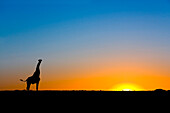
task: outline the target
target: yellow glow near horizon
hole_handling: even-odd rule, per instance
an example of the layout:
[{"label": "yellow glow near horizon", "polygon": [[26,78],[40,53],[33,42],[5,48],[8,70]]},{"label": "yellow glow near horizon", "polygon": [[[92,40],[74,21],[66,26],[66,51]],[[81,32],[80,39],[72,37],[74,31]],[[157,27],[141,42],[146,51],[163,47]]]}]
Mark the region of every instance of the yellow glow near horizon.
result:
[{"label": "yellow glow near horizon", "polygon": [[115,86],[112,90],[117,91],[140,91],[143,89],[139,86],[134,84],[127,83],[125,84],[120,84]]}]

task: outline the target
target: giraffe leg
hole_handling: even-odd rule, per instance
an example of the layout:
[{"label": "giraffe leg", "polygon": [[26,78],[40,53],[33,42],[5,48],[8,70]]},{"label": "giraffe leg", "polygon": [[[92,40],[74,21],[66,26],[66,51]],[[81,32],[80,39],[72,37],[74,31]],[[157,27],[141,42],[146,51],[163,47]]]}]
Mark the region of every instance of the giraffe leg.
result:
[{"label": "giraffe leg", "polygon": [[27,91],[29,91],[30,87],[31,84],[28,82],[27,83]]},{"label": "giraffe leg", "polygon": [[40,82],[36,83],[36,91],[38,91],[39,83]]}]

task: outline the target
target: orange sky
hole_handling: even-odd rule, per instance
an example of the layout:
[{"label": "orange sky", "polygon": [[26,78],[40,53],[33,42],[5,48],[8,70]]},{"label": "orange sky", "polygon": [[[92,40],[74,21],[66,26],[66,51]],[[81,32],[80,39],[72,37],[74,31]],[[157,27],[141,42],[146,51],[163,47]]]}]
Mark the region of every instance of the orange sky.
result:
[{"label": "orange sky", "polygon": [[[64,64],[61,64],[51,60],[44,60],[41,66],[41,77],[40,90],[116,90],[116,86],[126,84],[132,84],[138,86],[143,90],[153,90],[159,88],[170,90],[170,74],[168,66],[166,60],[161,59],[161,61],[153,58],[147,57],[119,57],[112,59],[112,57],[105,57],[107,56],[101,57],[101,56],[95,59],[91,58],[77,60],[77,62],[68,62]],[[32,62],[31,65],[24,66],[20,65],[20,67],[12,66],[10,71],[3,69],[3,72],[1,69],[1,74],[6,75],[1,79],[0,88],[2,90],[6,89],[13,90],[22,90],[26,88],[26,84],[19,81],[20,78],[25,79],[32,74],[35,68],[37,62],[34,62],[34,67]],[[31,89],[35,89],[35,86],[32,86]]]},{"label": "orange sky", "polygon": [[[118,85],[125,84],[133,84],[138,86],[142,89],[140,90],[152,90],[161,88],[164,89],[170,89],[170,84],[169,86],[170,81],[170,77],[166,76],[129,76],[128,79],[126,79],[122,76],[117,76],[111,77],[113,76],[108,76],[104,77],[105,76],[101,77],[78,78],[61,80],[49,80],[51,81],[43,80],[43,78],[40,84],[40,89],[43,90],[116,90],[116,86]],[[18,80],[18,82],[7,85],[4,89],[17,90],[21,90],[25,89],[26,85],[27,84],[21,83]],[[34,90],[35,86],[34,84],[31,88]]]},{"label": "orange sky", "polygon": [[170,87],[169,88],[170,77],[164,76],[129,76],[127,80],[122,77],[112,77],[106,76],[108,77],[104,77],[80,78],[71,79],[63,80],[53,80],[46,82],[48,81],[43,81],[41,84],[41,89],[50,90],[116,90],[116,86],[118,85],[125,84],[133,84],[138,86],[142,89],[139,90],[152,90],[161,88],[164,89],[169,89]]}]

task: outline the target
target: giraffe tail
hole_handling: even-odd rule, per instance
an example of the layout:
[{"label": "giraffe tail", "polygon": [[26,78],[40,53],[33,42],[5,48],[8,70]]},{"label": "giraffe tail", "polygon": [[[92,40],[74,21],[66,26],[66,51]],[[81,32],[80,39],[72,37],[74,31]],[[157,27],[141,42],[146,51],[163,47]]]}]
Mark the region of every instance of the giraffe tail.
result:
[{"label": "giraffe tail", "polygon": [[20,81],[25,82],[26,82],[26,80],[20,79]]}]

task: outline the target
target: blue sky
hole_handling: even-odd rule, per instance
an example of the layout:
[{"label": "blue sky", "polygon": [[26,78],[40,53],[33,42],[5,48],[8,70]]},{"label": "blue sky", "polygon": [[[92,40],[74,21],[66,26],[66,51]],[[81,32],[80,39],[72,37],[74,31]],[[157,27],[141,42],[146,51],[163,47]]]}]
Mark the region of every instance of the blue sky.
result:
[{"label": "blue sky", "polygon": [[[20,53],[22,53],[24,49],[30,51],[34,48],[45,48],[49,51],[55,48],[59,49],[61,45],[64,48],[63,44],[66,43],[69,48],[73,46],[73,50],[80,47],[83,43],[88,46],[104,46],[101,44],[107,45],[111,42],[118,41],[118,45],[122,45],[125,43],[137,43],[137,45],[143,45],[146,43],[152,47],[152,44],[156,46],[169,45],[170,13],[170,0],[143,0],[139,1],[133,0],[79,0],[39,0],[1,0],[0,7],[1,18],[0,19],[0,31],[1,47],[5,45],[7,50],[2,49],[1,53],[2,52],[8,52],[8,54],[2,54],[5,56],[9,54],[8,50],[13,50],[15,47],[15,50],[21,49]],[[51,48],[50,45],[56,46]],[[41,42],[41,45],[36,44]],[[33,45],[30,48],[29,45]]]},{"label": "blue sky", "polygon": [[[0,71],[3,72],[2,76],[8,75],[8,76],[16,76],[3,71],[6,68],[18,70],[24,66],[31,70],[34,69],[32,62],[32,60],[40,58],[46,59],[46,67],[61,66],[70,66],[76,62],[80,65],[82,65],[86,62],[100,62],[101,59],[114,59],[115,56],[120,57],[126,56],[128,58],[132,57],[142,60],[147,59],[158,59],[152,62],[163,62],[162,65],[166,67],[170,61],[167,57],[170,57],[170,32],[169,34],[170,26],[170,0],[0,0],[0,53],[1,57],[0,62]],[[49,71],[55,71],[55,68]],[[17,64],[19,68],[15,67]]]},{"label": "blue sky", "polygon": [[118,17],[124,16],[123,18],[133,17],[134,16],[143,18],[148,15],[154,16],[158,16],[163,17],[169,16],[169,0],[144,0],[140,1],[132,0],[104,0],[106,1],[100,0],[80,0],[82,1],[76,0],[48,0],[50,1],[44,0],[1,0],[1,5],[0,9],[1,13],[1,36],[6,36],[12,34],[16,34],[20,32],[25,32],[33,29],[40,28],[41,26],[60,23],[62,21],[68,21],[76,19],[80,19],[85,18],[92,17],[109,14],[113,16]]}]

